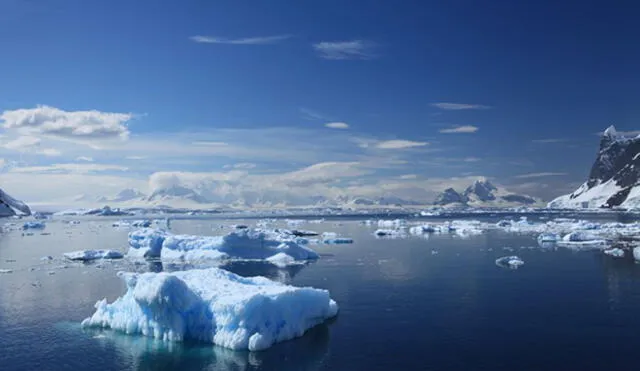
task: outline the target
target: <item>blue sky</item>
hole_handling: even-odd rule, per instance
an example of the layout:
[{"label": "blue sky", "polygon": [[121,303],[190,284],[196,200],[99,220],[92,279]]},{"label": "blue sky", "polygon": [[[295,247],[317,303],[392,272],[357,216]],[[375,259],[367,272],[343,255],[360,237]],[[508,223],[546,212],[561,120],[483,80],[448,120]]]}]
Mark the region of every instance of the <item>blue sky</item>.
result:
[{"label": "blue sky", "polygon": [[[427,197],[444,185],[461,186],[476,176],[486,176],[511,189],[547,199],[570,190],[585,179],[597,149],[597,133],[612,123],[621,131],[636,131],[640,110],[637,100],[640,92],[638,7],[629,2],[579,1],[492,2],[462,1],[445,2],[339,1],[306,2],[286,1],[155,1],[7,0],[0,2],[0,112],[4,112],[0,154],[4,168],[0,180],[6,190],[28,200],[64,199],[83,193],[116,193],[120,188],[135,187],[149,193],[163,173],[184,182],[206,179],[218,186],[255,188],[266,179],[314,173],[314,192],[325,195],[375,196],[394,193],[398,196]],[[295,193],[296,185],[277,183]],[[51,129],[56,122],[66,128]],[[391,187],[381,191],[380,183]]]}]

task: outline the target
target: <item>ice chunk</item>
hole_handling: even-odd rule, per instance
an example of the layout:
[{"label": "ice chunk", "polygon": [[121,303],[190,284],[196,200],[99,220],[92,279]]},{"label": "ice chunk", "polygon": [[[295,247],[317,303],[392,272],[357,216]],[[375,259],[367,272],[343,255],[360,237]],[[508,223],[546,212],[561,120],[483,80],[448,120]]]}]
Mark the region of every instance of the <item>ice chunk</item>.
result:
[{"label": "ice chunk", "polygon": [[419,225],[421,226],[416,226],[409,228],[409,233],[416,235],[420,235],[426,233],[432,233],[436,232],[436,230],[433,226],[429,225]]},{"label": "ice chunk", "polygon": [[324,244],[351,244],[355,241],[352,240],[354,239],[341,237],[336,237],[334,238],[325,238],[323,241]]},{"label": "ice chunk", "polygon": [[336,302],[331,299],[328,291],[309,287],[301,288],[286,285],[261,277],[246,278],[216,268],[193,270],[170,273],[120,273],[127,285],[127,292],[110,304],[104,299],[96,303],[96,312],[82,322],[82,327],[93,327],[108,328],[130,334],[138,334],[168,341],[193,340],[212,343],[229,349],[258,351],[268,348],[275,343],[301,336],[309,329],[336,315],[338,310]]},{"label": "ice chunk", "polygon": [[374,236],[381,237],[399,237],[404,235],[404,231],[403,230],[395,229],[379,229],[374,232]]},{"label": "ice chunk", "polygon": [[559,237],[559,236],[553,233],[541,233],[537,238],[538,243],[542,244],[543,243],[554,243],[558,241]]},{"label": "ice chunk", "polygon": [[381,228],[396,228],[407,225],[406,224],[406,220],[402,219],[398,219],[394,220],[379,220],[378,223],[378,227]]},{"label": "ice chunk", "polygon": [[563,237],[563,242],[577,242],[590,241],[596,240],[600,239],[596,236],[588,232],[584,231],[575,231],[568,234]]},{"label": "ice chunk", "polygon": [[296,260],[318,259],[318,253],[303,245],[302,241],[283,234],[277,230],[266,231],[249,229],[236,230],[225,236],[208,236],[174,235],[162,230],[148,229],[142,229],[129,233],[129,256],[138,257],[159,257],[163,259],[195,260],[202,259],[265,259],[280,253],[285,253]]},{"label": "ice chunk", "polygon": [[620,258],[624,257],[624,250],[623,250],[619,248],[611,248],[613,249],[608,249],[603,251],[604,254],[615,257]]},{"label": "ice chunk", "polygon": [[133,227],[138,227],[147,228],[151,226],[152,222],[149,220],[135,220],[130,223],[130,225]]},{"label": "ice chunk", "polygon": [[45,222],[39,221],[28,221],[30,222],[25,222],[22,227],[23,230],[34,229],[44,229],[46,226]]},{"label": "ice chunk", "polygon": [[498,258],[495,262],[497,266],[503,267],[507,267],[513,269],[515,269],[523,265],[524,265],[524,261],[520,258],[517,256],[506,256],[504,257]]},{"label": "ice chunk", "polygon": [[634,258],[636,261],[640,261],[640,247],[634,247],[633,250],[633,254]]},{"label": "ice chunk", "polygon": [[231,228],[238,229],[247,229],[248,227],[247,225],[243,224],[236,224],[231,226],[233,227]]},{"label": "ice chunk", "polygon": [[88,261],[102,259],[119,259],[123,258],[123,254],[117,251],[111,250],[78,250],[80,251],[69,252],[62,255],[69,260],[84,261]]},{"label": "ice chunk", "polygon": [[320,234],[316,232],[308,230],[292,230],[290,233],[295,236],[302,237],[317,236]]},{"label": "ice chunk", "polygon": [[266,259],[266,260],[275,265],[282,268],[286,267],[290,265],[301,264],[298,262],[292,257],[284,253],[278,253]]}]

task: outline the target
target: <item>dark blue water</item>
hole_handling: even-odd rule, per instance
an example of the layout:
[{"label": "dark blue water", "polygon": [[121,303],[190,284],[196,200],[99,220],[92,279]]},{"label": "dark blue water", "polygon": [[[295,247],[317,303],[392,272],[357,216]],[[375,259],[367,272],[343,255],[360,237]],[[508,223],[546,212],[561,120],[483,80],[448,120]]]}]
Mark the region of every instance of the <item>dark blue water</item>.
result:
[{"label": "dark blue water", "polygon": [[[387,370],[391,368],[425,370],[596,370],[636,367],[636,351],[640,346],[640,268],[629,257],[617,260],[597,252],[548,251],[521,247],[535,247],[535,236],[509,235],[496,231],[465,239],[454,236],[384,240],[373,238],[371,228],[358,225],[357,221],[303,225],[307,229],[338,232],[355,239],[354,245],[318,246],[321,259],[311,265],[281,270],[268,265],[234,264],[225,267],[241,275],[264,275],[287,283],[328,289],[341,308],[334,321],[314,328],[301,338],[279,344],[264,352],[235,352],[205,344],[163,342],[105,331],[83,331],[78,323],[93,312],[94,303],[105,296],[110,302],[125,291],[115,272],[119,270],[173,270],[186,268],[157,262],[134,266],[124,261],[112,264],[69,264],[57,259],[62,252],[85,248],[111,248],[126,251],[126,230],[111,229],[109,221],[84,221],[77,227],[51,221],[46,231],[52,235],[22,236],[20,232],[0,233],[0,269],[13,269],[12,273],[0,274],[0,370]],[[175,232],[217,235],[226,231],[212,228],[222,222],[212,220],[183,220],[172,223]],[[527,263],[516,271],[495,266],[496,258],[516,253]],[[56,261],[40,262],[43,255],[53,255]],[[503,247],[514,247],[515,253],[505,251]]]}]

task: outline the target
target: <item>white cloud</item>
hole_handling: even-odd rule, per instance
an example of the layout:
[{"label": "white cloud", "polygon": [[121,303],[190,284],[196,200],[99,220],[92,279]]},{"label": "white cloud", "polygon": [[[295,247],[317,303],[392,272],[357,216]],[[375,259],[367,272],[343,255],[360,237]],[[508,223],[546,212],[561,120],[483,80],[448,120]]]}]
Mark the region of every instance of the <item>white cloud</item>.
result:
[{"label": "white cloud", "polygon": [[326,127],[336,129],[348,129],[349,127],[350,126],[346,123],[342,122],[332,122],[324,124]]},{"label": "white cloud", "polygon": [[44,166],[35,166],[15,167],[10,170],[11,173],[57,173],[61,174],[74,173],[81,174],[111,171],[128,171],[127,167],[117,165],[101,164],[88,164],[66,163],[64,164],[55,164]]},{"label": "white cloud", "polygon": [[197,35],[190,37],[190,40],[197,43],[220,44],[243,45],[262,45],[275,44],[285,40],[290,39],[293,35],[277,35],[269,36],[255,37],[232,39],[222,37],[210,36]]},{"label": "white cloud", "polygon": [[127,156],[124,158],[131,160],[142,160],[147,158],[147,156],[131,155],[132,156]]},{"label": "white cloud", "polygon": [[195,141],[191,144],[198,146],[208,146],[215,147],[228,146],[228,143],[216,141]]},{"label": "white cloud", "polygon": [[76,161],[83,161],[88,162],[92,162],[95,160],[91,157],[84,156],[80,156],[76,158]]},{"label": "white cloud", "polygon": [[468,157],[463,159],[463,162],[469,162],[469,163],[473,162],[477,162],[481,160],[480,158],[472,157]]},{"label": "white cloud", "polygon": [[40,154],[51,157],[57,156],[61,156],[62,155],[61,151],[58,150],[54,148],[45,148],[36,152],[39,154]]},{"label": "white cloud", "polygon": [[531,173],[523,174],[515,176],[515,178],[525,179],[530,178],[548,177],[553,176],[562,176],[566,175],[566,173],[556,172],[540,172],[538,173]]},{"label": "white cloud", "polygon": [[375,58],[377,56],[374,51],[376,44],[370,41],[362,40],[349,40],[351,41],[321,42],[311,45],[321,58],[332,60],[342,60],[355,59],[366,60]]},{"label": "white cloud", "polygon": [[474,133],[479,130],[478,127],[470,125],[463,125],[465,126],[460,126],[449,128],[439,130],[440,133],[451,134],[470,133]]},{"label": "white cloud", "polygon": [[29,150],[40,145],[41,139],[31,136],[21,136],[17,138],[4,144],[3,147],[8,149],[22,151]]},{"label": "white cloud", "polygon": [[417,179],[418,176],[415,174],[404,174],[406,175],[402,175],[398,178],[405,180],[413,179]]},{"label": "white cloud", "polygon": [[534,143],[544,144],[551,143],[555,143],[566,142],[566,139],[554,138],[550,138],[546,139],[535,139],[531,141]]},{"label": "white cloud", "polygon": [[408,148],[425,146],[429,144],[428,142],[421,142],[406,140],[389,140],[385,141],[379,141],[375,146],[376,148],[383,149],[404,149]]},{"label": "white cloud", "polygon": [[132,114],[100,112],[95,110],[87,111],[65,111],[57,108],[46,106],[37,106],[36,108],[28,109],[6,110],[0,116],[4,128],[8,130],[15,130],[32,135],[44,135],[53,137],[86,141],[93,141],[109,139],[128,139],[129,131],[125,124],[132,118]]},{"label": "white cloud", "polygon": [[444,110],[459,110],[488,109],[492,107],[488,106],[479,104],[469,104],[457,103],[439,102],[431,103],[430,105],[437,108]]},{"label": "white cloud", "polygon": [[257,165],[253,163],[248,163],[247,162],[243,163],[229,164],[223,166],[224,169],[244,169],[246,170],[255,168]]}]

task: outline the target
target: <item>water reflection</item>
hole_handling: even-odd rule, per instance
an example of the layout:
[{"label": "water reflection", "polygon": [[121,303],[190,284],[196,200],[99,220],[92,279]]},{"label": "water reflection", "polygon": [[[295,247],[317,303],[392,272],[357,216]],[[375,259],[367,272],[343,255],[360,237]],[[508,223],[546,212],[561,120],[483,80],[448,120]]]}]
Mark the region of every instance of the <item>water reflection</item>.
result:
[{"label": "water reflection", "polygon": [[209,344],[167,342],[143,336],[131,336],[112,331],[105,330],[85,329],[84,333],[104,347],[115,346],[117,354],[131,364],[134,370],[282,370],[317,370],[324,364],[328,354],[330,336],[328,324],[322,324],[311,329],[302,337],[276,345],[263,352],[234,351]]}]

